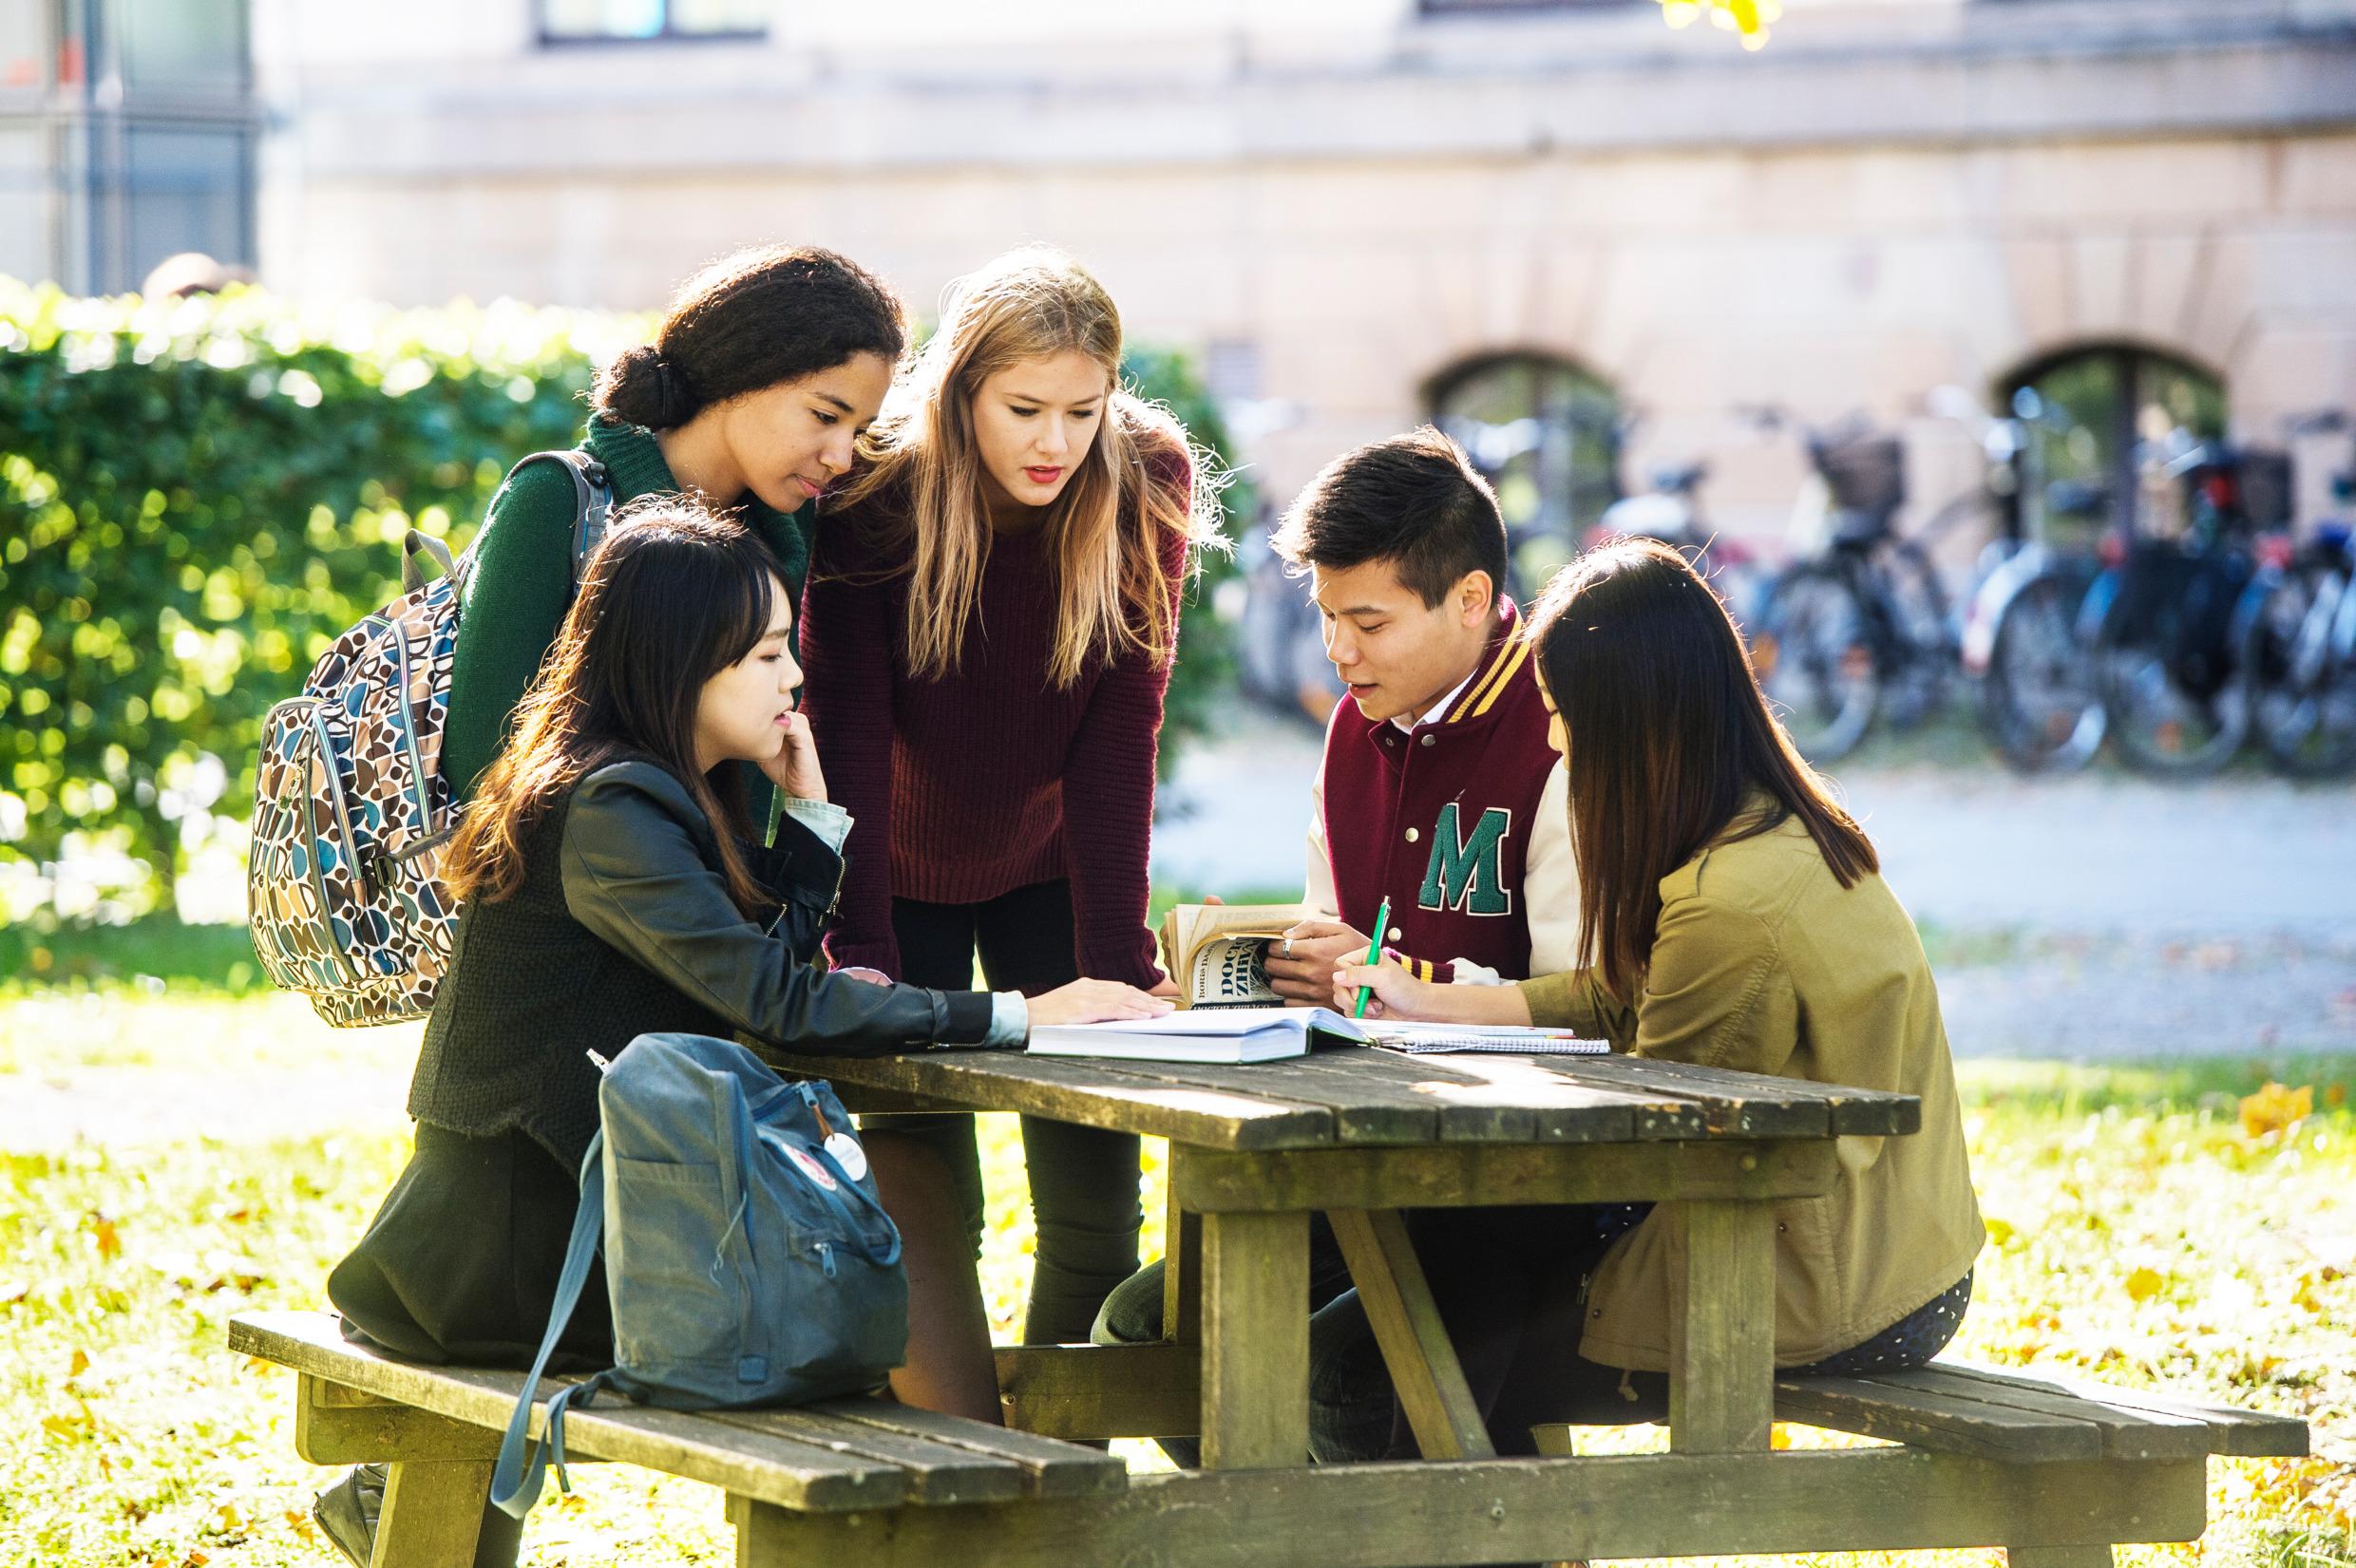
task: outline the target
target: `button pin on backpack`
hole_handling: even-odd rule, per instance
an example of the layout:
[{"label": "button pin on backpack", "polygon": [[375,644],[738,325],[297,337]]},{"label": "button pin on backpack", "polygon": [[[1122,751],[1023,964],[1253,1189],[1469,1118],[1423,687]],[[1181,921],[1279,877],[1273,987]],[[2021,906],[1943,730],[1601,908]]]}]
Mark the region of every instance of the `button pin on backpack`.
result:
[{"label": "button pin on backpack", "polygon": [[858,1141],[847,1133],[836,1132],[826,1138],[824,1146],[849,1178],[854,1181],[863,1181],[867,1174],[868,1164],[862,1146]]}]

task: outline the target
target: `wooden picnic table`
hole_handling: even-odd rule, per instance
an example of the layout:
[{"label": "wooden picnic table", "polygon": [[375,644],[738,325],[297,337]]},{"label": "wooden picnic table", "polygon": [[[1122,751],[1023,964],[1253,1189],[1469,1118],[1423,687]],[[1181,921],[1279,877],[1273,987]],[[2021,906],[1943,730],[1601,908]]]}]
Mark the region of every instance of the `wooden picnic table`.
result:
[{"label": "wooden picnic table", "polygon": [[1644,1200],[1665,1204],[1686,1236],[1684,1277],[1676,1289],[1670,1425],[1677,1453],[1766,1451],[1772,1416],[1775,1200],[1824,1194],[1835,1181],[1837,1137],[1908,1135],[1921,1123],[1916,1098],[1620,1056],[1410,1055],[1353,1048],[1274,1063],[1221,1067],[952,1051],[851,1061],[771,1055],[780,1070],[828,1077],[854,1109],[1012,1110],[1168,1140],[1170,1212],[1165,1290],[1169,1351],[1074,1347],[1003,1352],[1000,1371],[1010,1420],[1065,1437],[1201,1435],[1206,1469],[1263,1468],[1304,1464],[1308,1449],[1307,1237],[1311,1212],[1328,1215],[1424,1456],[1480,1459],[1494,1454],[1406,1235],[1399,1211],[1460,1206]]},{"label": "wooden picnic table", "polygon": [[[744,1567],[1003,1568],[1116,1562],[1127,1568],[1394,1568],[1554,1559],[2004,1546],[2015,1568],[2107,1568],[2112,1542],[2194,1540],[2204,1526],[2209,1456],[2304,1454],[2308,1434],[2297,1419],[1955,1363],[1856,1378],[1777,1378],[1772,1365],[1776,1203],[1830,1190],[1838,1139],[1906,1136],[1920,1124],[1913,1098],[1625,1058],[1418,1057],[1358,1049],[1248,1067],[1200,1067],[949,1050],[865,1060],[770,1057],[788,1074],[828,1077],[855,1109],[1020,1111],[1168,1139],[1171,1157],[1165,1342],[1129,1346],[1004,1347],[998,1358],[1008,1429],[861,1398],[782,1411],[696,1413],[599,1405],[570,1423],[575,1457],[626,1461],[725,1490]],[[1651,1200],[1684,1232],[1682,1277],[1673,1281],[1670,1451],[1576,1457],[1566,1427],[1540,1428],[1537,1458],[1495,1457],[1400,1222],[1407,1208]],[[320,1464],[377,1459],[393,1464],[377,1568],[460,1568],[470,1559],[489,1457],[522,1378],[513,1371],[418,1367],[346,1342],[331,1314],[279,1312],[238,1318],[231,1347],[298,1370],[296,1448]],[[1312,1212],[1331,1219],[1426,1461],[1308,1465],[1307,1234]],[[1200,1434],[1203,1470],[1131,1476],[1117,1460],[1064,1440]],[[1775,1419],[1883,1439],[1871,1448],[1774,1451]]]}]

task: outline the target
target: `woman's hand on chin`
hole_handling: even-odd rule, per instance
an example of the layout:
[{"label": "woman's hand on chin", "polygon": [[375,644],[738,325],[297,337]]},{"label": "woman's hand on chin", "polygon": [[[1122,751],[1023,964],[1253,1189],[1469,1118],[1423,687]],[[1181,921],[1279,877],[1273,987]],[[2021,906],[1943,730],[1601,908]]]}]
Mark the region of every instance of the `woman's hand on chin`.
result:
[{"label": "woman's hand on chin", "polygon": [[1359,989],[1366,988],[1372,992],[1364,1017],[1388,1017],[1414,1020],[1432,1020],[1440,1017],[1434,1005],[1445,988],[1415,978],[1402,965],[1387,957],[1378,965],[1346,965],[1334,972],[1333,1005],[1346,1015],[1355,1012]]},{"label": "woman's hand on chin", "polygon": [[827,802],[826,786],[814,740],[806,716],[798,711],[788,712],[778,724],[785,740],[776,755],[758,764],[764,773],[780,791],[788,797],[815,802]]}]

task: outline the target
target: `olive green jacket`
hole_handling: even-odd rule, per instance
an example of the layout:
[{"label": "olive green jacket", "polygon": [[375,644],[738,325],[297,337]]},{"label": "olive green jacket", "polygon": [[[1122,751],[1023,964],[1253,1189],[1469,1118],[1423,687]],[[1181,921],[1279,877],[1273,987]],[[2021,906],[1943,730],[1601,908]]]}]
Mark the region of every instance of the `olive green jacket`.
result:
[{"label": "olive green jacket", "polygon": [[[1800,1367],[1865,1341],[1954,1285],[1970,1267],[1985,1238],[1967,1163],[1952,1066],[1932,976],[1911,920],[1877,874],[1843,890],[1798,819],[1749,839],[1719,841],[1661,880],[1662,911],[1642,994],[1633,1008],[1615,999],[1592,970],[1550,974],[1520,983],[1534,1023],[1607,1036],[1618,1049],[1644,1056],[1920,1096],[1923,1126],[1913,1136],[1839,1138],[1839,1181],[1826,1197],[1777,1201],[1776,1360]],[[1581,1354],[1606,1365],[1662,1371],[1668,1367],[1670,1326],[1682,1310],[1683,1236],[1673,1205],[1657,1210],[1605,1256],[1591,1289]]]}]

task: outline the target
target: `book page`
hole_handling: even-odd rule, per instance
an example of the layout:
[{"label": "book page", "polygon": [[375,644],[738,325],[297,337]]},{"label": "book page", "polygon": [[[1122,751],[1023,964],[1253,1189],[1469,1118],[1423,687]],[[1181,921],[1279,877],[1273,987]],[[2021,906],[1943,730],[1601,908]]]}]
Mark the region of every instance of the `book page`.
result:
[{"label": "book page", "polygon": [[1265,960],[1272,937],[1242,935],[1208,939],[1194,948],[1188,973],[1180,982],[1190,1008],[1279,1005],[1282,1002],[1266,974]]}]

